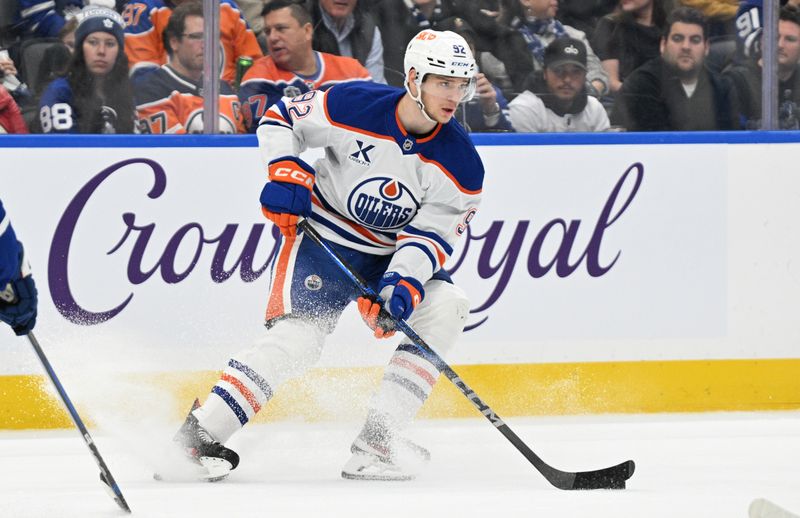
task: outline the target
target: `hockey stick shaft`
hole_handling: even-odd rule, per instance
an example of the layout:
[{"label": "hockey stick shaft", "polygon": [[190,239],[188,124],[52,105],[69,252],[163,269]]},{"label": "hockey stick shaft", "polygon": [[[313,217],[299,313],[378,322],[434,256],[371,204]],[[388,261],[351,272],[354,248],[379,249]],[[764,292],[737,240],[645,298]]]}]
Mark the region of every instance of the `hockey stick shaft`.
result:
[{"label": "hockey stick shaft", "polygon": [[112,475],[92,438],[51,365],[33,332],[29,332],[27,336],[48,376],[55,387],[71,418],[91,452],[101,472],[101,478],[111,492],[112,496],[117,504],[126,512],[131,513],[131,510],[126,501],[118,485]]},{"label": "hockey stick shaft", "polygon": [[[391,316],[396,327],[406,335],[419,350],[426,359],[436,366],[476,408],[483,415],[503,434],[548,481],[557,488],[566,489],[624,488],[624,482],[633,472],[633,461],[628,461],[620,465],[602,470],[580,473],[560,471],[550,466],[523,442],[511,429],[457,374],[415,331],[406,321]],[[306,219],[302,219],[297,226],[313,241],[325,251],[338,267],[357,287],[361,294],[379,301],[379,296],[358,273],[346,262],[342,256],[328,245]]]}]

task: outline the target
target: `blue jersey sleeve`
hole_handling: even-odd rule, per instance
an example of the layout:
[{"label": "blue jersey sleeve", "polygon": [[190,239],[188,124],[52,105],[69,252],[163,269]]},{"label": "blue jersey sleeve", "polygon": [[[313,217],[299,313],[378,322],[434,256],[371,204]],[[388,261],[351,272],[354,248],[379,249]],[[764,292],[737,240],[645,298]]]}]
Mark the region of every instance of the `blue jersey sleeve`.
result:
[{"label": "blue jersey sleeve", "polygon": [[77,10],[83,7],[83,0],[18,0],[18,14],[14,25],[21,33],[28,33],[38,37],[56,37],[65,24],[64,10],[70,8]]},{"label": "blue jersey sleeve", "polygon": [[39,107],[39,113],[41,126],[44,133],[78,133],[77,115],[74,110],[72,104],[73,97],[71,88],[65,78],[60,78],[55,80],[50,84],[42,95]]},{"label": "blue jersey sleeve", "polygon": [[20,246],[1,201],[0,202],[0,292],[11,281],[20,277]]}]

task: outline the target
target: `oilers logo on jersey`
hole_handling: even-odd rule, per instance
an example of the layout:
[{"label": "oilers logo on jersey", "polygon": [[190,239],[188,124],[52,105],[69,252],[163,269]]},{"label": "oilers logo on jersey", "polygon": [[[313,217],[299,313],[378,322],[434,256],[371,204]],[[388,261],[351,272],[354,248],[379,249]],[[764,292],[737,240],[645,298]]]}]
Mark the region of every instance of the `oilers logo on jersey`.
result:
[{"label": "oilers logo on jersey", "polygon": [[362,182],[353,189],[348,199],[348,211],[353,219],[366,227],[378,230],[392,230],[401,228],[407,225],[416,213],[420,205],[411,193],[410,189],[394,178],[386,177],[373,177]]}]

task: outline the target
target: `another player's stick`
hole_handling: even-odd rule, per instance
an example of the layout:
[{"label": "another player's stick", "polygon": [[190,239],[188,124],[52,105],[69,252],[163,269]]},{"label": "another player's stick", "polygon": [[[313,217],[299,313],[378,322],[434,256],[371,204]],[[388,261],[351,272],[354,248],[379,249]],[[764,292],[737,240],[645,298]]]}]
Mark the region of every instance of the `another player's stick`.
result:
[{"label": "another player's stick", "polygon": [[27,336],[37,355],[70,415],[74,423],[79,430],[93,456],[100,470],[100,478],[105,485],[110,495],[121,508],[131,514],[131,510],[126,501],[120,489],[103,459],[93,440],[55,373],[51,365],[38,342],[33,332],[29,332]]},{"label": "another player's stick", "polygon": [[[626,480],[632,476],[635,466],[632,459],[611,467],[591,471],[575,472],[561,471],[549,465],[525,444],[503,421],[456,373],[404,320],[391,317],[397,327],[416,345],[423,355],[427,359],[441,371],[459,390],[525,457],[554,487],[565,490],[586,489],[624,489]],[[326,243],[308,221],[304,219],[298,223],[298,227],[313,241],[325,251],[339,268],[343,271],[358,288],[361,294],[378,301],[378,295],[354,269],[334,250]]]}]

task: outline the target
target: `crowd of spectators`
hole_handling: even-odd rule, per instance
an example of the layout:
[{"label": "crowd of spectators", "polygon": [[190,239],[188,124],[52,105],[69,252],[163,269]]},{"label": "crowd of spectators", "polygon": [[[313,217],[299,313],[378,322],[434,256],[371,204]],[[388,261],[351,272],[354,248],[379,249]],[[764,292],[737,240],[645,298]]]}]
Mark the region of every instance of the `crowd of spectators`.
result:
[{"label": "crowd of spectators", "polygon": [[[403,54],[410,39],[423,28],[455,31],[468,41],[478,64],[475,98],[459,107],[456,119],[472,132],[671,131],[758,129],[761,123],[761,0],[220,0],[220,52],[219,127],[222,133],[252,132],[269,106],[282,96],[298,96],[312,89],[326,89],[340,82],[367,80],[403,87]],[[200,0],[12,0],[13,12],[0,12],[0,133],[202,133],[204,18]],[[782,129],[798,129],[800,38],[800,0],[781,0],[778,34],[779,123]]]}]

